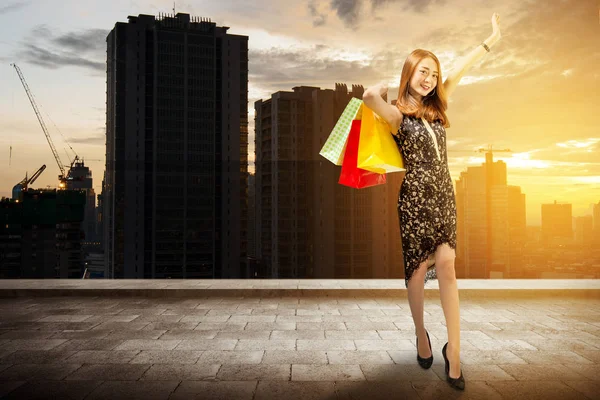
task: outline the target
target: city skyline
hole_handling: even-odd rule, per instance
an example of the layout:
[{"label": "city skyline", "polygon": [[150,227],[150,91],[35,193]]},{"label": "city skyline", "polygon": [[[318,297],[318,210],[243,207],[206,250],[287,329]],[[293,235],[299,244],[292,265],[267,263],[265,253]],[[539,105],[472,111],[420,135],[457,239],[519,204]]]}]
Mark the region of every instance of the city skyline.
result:
[{"label": "city skyline", "polygon": [[[520,186],[527,195],[527,225],[541,225],[541,204],[557,202],[573,204],[573,217],[590,215],[590,205],[600,199],[600,164],[597,160],[600,141],[597,92],[600,87],[600,73],[589,65],[598,65],[598,51],[593,47],[599,37],[596,1],[576,1],[548,4],[506,1],[491,8],[472,4],[466,14],[461,0],[444,4],[403,1],[388,2],[373,10],[371,2],[347,2],[348,9],[325,1],[306,1],[293,6],[266,1],[250,3],[231,2],[178,6],[176,11],[210,19],[219,25],[230,27],[230,33],[249,35],[249,161],[254,160],[254,101],[300,85],[332,88],[339,81],[368,87],[381,80],[389,81],[389,98],[395,98],[400,70],[407,54],[416,47],[431,49],[440,59],[444,78],[458,59],[489,34],[491,12],[502,14],[503,41],[464,79],[449,104],[449,163],[454,182],[465,168],[483,163],[484,156],[473,151],[478,147],[511,148],[513,152],[494,156],[506,162],[512,185]],[[0,159],[1,196],[9,196],[13,185],[45,163],[48,167],[34,187],[55,186],[58,169],[11,62],[19,64],[37,100],[64,163],[63,134],[94,173],[94,191],[100,194],[105,145],[106,36],[117,21],[125,21],[128,15],[172,13],[173,2],[114,4],[102,7],[89,3],[66,2],[59,12],[54,1],[41,4],[14,1],[0,8],[0,62],[0,128],[2,132]],[[385,29],[371,29],[370,20],[375,20]],[[408,22],[400,27],[394,25],[401,16]],[[398,29],[400,34],[389,36],[389,29]]]}]

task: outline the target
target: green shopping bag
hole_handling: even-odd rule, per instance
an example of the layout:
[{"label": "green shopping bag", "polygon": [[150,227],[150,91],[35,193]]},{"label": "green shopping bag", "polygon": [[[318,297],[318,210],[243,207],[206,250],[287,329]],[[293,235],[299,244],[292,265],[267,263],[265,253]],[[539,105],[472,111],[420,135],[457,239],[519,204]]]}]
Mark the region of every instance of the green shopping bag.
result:
[{"label": "green shopping bag", "polygon": [[320,152],[319,154],[336,165],[342,165],[346,145],[353,119],[356,119],[360,109],[363,101],[353,97],[350,101],[341,115]]}]

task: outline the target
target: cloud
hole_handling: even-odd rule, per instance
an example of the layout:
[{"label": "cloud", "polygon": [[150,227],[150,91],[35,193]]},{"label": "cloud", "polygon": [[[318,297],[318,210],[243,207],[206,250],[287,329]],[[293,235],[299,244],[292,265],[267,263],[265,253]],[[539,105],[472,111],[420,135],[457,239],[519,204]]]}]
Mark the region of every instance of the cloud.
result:
[{"label": "cloud", "polygon": [[106,65],[105,63],[91,60],[80,57],[76,55],[58,51],[50,51],[34,45],[26,45],[26,47],[21,53],[26,62],[51,69],[56,69],[65,66],[79,66],[91,69],[97,71],[105,71]]},{"label": "cloud", "polygon": [[29,63],[51,69],[56,69],[66,66],[75,66],[89,69],[98,74],[104,74],[106,69],[106,45],[105,41],[108,31],[100,29],[90,29],[57,35],[47,25],[38,25],[32,29],[29,36],[19,51],[19,56]]},{"label": "cloud", "polygon": [[28,6],[30,2],[28,1],[21,1],[19,2],[14,2],[10,4],[3,6],[0,7],[0,15],[19,10],[20,9]]},{"label": "cloud", "polygon": [[[378,11],[382,11],[390,4],[397,4],[402,6],[402,12],[413,12],[421,14],[427,12],[432,4],[438,4],[443,5],[446,0],[330,0],[330,8],[344,24],[348,28],[356,28],[363,22],[374,18],[379,21],[382,19],[376,15]],[[322,18],[313,20],[313,25],[318,26],[324,25],[326,14],[317,14],[313,11],[316,10],[315,0],[308,4],[312,17],[320,17]],[[365,9],[369,3],[370,13],[366,13]],[[317,21],[322,22],[318,25]]]},{"label": "cloud", "polygon": [[104,146],[106,143],[106,138],[105,134],[98,134],[94,135],[90,135],[92,136],[74,138],[74,137],[68,139],[69,144],[70,143],[84,144],[95,145],[100,145]]},{"label": "cloud", "polygon": [[318,7],[317,3],[313,0],[309,2],[308,6],[310,15],[313,17],[313,26],[316,27],[323,26],[326,24],[327,18],[327,14],[319,10]]}]

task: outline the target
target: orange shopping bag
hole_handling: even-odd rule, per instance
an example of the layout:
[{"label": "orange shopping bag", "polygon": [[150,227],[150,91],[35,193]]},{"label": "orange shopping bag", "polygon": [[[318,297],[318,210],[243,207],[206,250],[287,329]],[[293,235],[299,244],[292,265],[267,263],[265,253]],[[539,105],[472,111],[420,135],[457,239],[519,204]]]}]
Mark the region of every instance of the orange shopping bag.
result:
[{"label": "orange shopping bag", "polygon": [[353,120],[347,141],[340,177],[338,183],[347,186],[358,189],[384,184],[386,183],[386,175],[361,169],[357,167],[357,163],[359,140],[361,125],[361,120]]}]

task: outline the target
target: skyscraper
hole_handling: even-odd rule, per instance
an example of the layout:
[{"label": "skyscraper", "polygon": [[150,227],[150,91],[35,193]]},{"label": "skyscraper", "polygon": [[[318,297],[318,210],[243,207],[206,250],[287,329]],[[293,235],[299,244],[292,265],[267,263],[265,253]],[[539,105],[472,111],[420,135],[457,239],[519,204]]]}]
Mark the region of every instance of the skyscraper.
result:
[{"label": "skyscraper", "polygon": [[269,278],[374,278],[399,277],[403,271],[397,210],[398,191],[402,177],[400,173],[388,174],[386,185],[357,190],[339,184],[340,167],[334,165],[318,154],[351,97],[362,98],[363,86],[353,85],[350,93],[346,85],[336,84],[335,90],[303,86],[293,88],[293,92],[276,92],[268,99],[255,102],[256,134],[256,218],[257,257],[267,268]]},{"label": "skyscraper", "polygon": [[[467,168],[456,182],[457,222],[457,247],[456,272],[458,278],[507,278],[511,276],[513,268],[518,268],[518,263],[523,262],[520,258],[525,235],[525,196],[519,187],[507,185],[507,168],[503,161],[493,161],[491,150],[486,155],[486,162],[480,166]],[[512,245],[517,243],[521,243],[513,249]]]},{"label": "skyscraper", "polygon": [[128,17],[128,23],[117,23],[107,38],[107,139],[105,191],[103,195],[103,218],[106,265],[111,278],[243,278],[246,272],[247,192],[247,109],[248,37],[228,34],[228,27],[219,27],[207,19],[179,13],[175,15],[142,15]]},{"label": "skyscraper", "polygon": [[84,234],[84,242],[91,242],[97,240],[96,235],[96,227],[97,223],[96,218],[96,196],[93,187],[92,171],[85,165],[84,160],[80,160],[76,159],[69,170],[69,178],[67,181],[67,189],[71,190],[76,189],[85,191],[86,197],[86,201],[84,219],[81,227]]},{"label": "skyscraper", "polygon": [[541,204],[541,228],[542,242],[547,245],[553,245],[569,243],[573,242],[573,237],[572,204],[560,204],[555,201],[553,204]]}]

